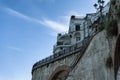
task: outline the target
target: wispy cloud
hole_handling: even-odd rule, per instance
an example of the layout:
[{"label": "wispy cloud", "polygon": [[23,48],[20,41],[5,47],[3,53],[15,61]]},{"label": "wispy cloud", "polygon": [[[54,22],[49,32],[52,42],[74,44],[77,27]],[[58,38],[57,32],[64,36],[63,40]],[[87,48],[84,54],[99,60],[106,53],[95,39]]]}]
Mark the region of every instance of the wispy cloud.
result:
[{"label": "wispy cloud", "polygon": [[48,27],[54,30],[59,32],[63,32],[67,30],[67,25],[66,25],[62,23],[60,23],[56,21],[45,19],[41,20],[34,18],[30,17],[19,12],[10,8],[5,8],[4,10],[8,13],[12,15],[23,19],[29,21],[40,24],[41,25]]},{"label": "wispy cloud", "polygon": [[70,11],[69,14],[68,12],[66,16],[61,16],[66,19],[71,19],[69,18],[73,15],[80,17],[84,17],[86,15],[84,14],[79,13],[81,12],[75,11]]},{"label": "wispy cloud", "polygon": [[50,20],[44,19],[46,20],[44,20],[40,23],[46,26],[48,26],[53,29],[57,31],[58,31],[62,32],[67,31],[67,26],[64,24]]},{"label": "wispy cloud", "polygon": [[18,51],[18,52],[22,52],[23,50],[17,47],[11,46],[6,47],[11,50]]},{"label": "wispy cloud", "polygon": [[76,11],[71,11],[67,14],[70,15],[80,16],[84,16],[86,14],[81,14],[80,12]]},{"label": "wispy cloud", "polygon": [[84,14],[79,13],[81,12],[75,11],[70,11],[70,12],[63,16],[60,16],[60,18],[63,22],[65,25],[69,26],[70,17],[73,15],[80,17],[84,17],[86,15]]},{"label": "wispy cloud", "polygon": [[21,13],[14,10],[10,8],[6,8],[8,7],[4,8],[5,11],[10,14],[23,19],[27,20],[31,20],[33,19]]},{"label": "wispy cloud", "polygon": [[[72,15],[83,17],[85,15],[78,13],[80,12],[75,11],[71,11],[65,16],[60,16],[60,20],[62,20],[58,22],[53,20],[47,19],[41,19],[41,20],[28,16],[13,9],[7,7],[6,6],[4,10],[11,15],[16,16],[16,17],[24,19],[24,20],[39,24],[52,29],[55,31],[54,33],[62,32],[66,32],[68,29],[70,17]],[[53,34],[53,33],[50,33],[50,35]]]}]

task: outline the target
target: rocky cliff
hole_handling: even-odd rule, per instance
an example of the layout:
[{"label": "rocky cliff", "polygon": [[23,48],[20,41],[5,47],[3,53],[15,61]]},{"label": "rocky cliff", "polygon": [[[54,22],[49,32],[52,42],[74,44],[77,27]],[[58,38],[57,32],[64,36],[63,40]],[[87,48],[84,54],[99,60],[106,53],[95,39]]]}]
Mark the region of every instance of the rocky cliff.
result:
[{"label": "rocky cliff", "polygon": [[71,65],[81,53],[77,52],[78,53],[73,53],[73,54],[57,60],[48,64],[41,66],[34,70],[33,69],[32,80],[114,80],[114,73],[113,64],[111,56],[112,56],[112,52],[109,51],[112,51],[110,47],[109,40],[107,39],[106,32],[104,31],[101,32],[100,32],[93,37],[89,45],[84,53],[77,63],[73,69],[71,69]]}]

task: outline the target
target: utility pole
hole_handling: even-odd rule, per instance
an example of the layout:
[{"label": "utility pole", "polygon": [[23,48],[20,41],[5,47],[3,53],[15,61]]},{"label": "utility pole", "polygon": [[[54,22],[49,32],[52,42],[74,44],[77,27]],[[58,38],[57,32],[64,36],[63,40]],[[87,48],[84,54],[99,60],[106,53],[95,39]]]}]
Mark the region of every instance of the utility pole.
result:
[{"label": "utility pole", "polygon": [[100,17],[99,15],[100,19],[100,27],[103,28],[103,15],[102,11],[104,7],[104,2],[106,1],[102,0],[98,0],[98,2],[93,5],[98,12],[99,14],[100,12]]}]

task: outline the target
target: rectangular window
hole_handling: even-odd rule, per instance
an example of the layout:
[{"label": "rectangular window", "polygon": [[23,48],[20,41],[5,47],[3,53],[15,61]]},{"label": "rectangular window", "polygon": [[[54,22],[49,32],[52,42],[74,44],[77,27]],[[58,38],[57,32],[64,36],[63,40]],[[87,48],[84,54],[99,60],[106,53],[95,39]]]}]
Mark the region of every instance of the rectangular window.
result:
[{"label": "rectangular window", "polygon": [[76,25],[75,27],[76,31],[80,31],[80,25]]},{"label": "rectangular window", "polygon": [[57,42],[57,45],[63,45],[63,42]]}]

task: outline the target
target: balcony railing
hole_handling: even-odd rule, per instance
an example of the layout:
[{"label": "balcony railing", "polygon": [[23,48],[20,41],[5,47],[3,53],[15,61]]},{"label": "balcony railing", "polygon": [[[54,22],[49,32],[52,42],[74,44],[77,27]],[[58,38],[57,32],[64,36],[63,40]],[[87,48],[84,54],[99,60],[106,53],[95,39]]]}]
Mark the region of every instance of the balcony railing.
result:
[{"label": "balcony railing", "polygon": [[[90,39],[96,34],[100,31],[93,31],[95,30],[91,31],[89,36],[84,39],[84,40],[73,45],[63,50],[62,50],[59,52],[48,57],[37,62],[33,65],[32,72],[37,69],[37,68],[42,66],[45,65],[46,65],[57,60],[70,55],[76,52],[73,51],[77,51],[81,52],[84,48],[85,50],[85,46],[88,46],[88,43],[90,43]],[[61,38],[59,37],[67,34],[59,34],[58,37]],[[97,15],[96,16],[97,18]]]},{"label": "balcony railing", "polygon": [[87,46],[87,44],[89,41],[90,37],[87,37],[87,38],[80,42],[75,44],[75,45],[69,47],[59,52],[48,57],[37,62],[33,65],[33,69],[34,69],[41,66],[49,63],[53,61],[57,58],[63,56],[69,55],[69,53],[78,49],[81,50],[83,49],[86,44]]},{"label": "balcony railing", "polygon": [[66,32],[62,33],[59,33],[57,37],[58,40],[67,38],[68,40],[70,37],[70,35]]},{"label": "balcony railing", "polygon": [[67,47],[71,46],[70,42],[66,42],[64,43],[58,44],[57,42],[57,44],[53,46],[54,51],[55,50],[60,47]]}]

